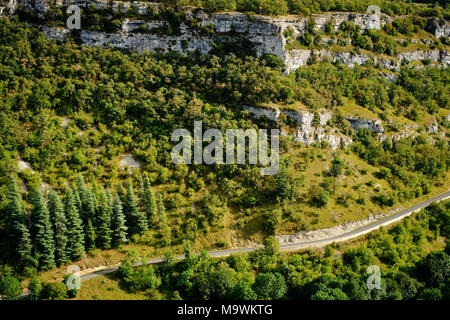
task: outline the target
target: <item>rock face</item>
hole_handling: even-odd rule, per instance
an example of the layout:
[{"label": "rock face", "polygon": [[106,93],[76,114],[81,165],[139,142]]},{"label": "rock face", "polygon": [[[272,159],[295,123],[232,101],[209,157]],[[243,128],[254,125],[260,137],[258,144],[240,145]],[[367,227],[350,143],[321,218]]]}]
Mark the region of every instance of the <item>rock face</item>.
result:
[{"label": "rock face", "polygon": [[[185,8],[185,19],[181,24],[177,35],[166,35],[162,32],[155,31],[168,26],[168,21],[146,21],[142,19],[131,20],[127,19],[123,20],[121,30],[116,33],[108,33],[85,30],[81,30],[81,38],[86,46],[107,46],[138,51],[163,52],[175,51],[183,54],[189,52],[198,51],[202,54],[207,54],[214,48],[215,36],[220,35],[232,38],[245,38],[251,42],[257,55],[272,54],[284,61],[286,74],[314,60],[320,61],[324,60],[335,61],[350,66],[372,63],[380,67],[391,70],[398,70],[403,60],[410,62],[427,60],[446,66],[450,65],[450,52],[437,50],[406,52],[400,54],[396,57],[392,57],[350,52],[335,52],[328,50],[288,50],[286,46],[289,37],[302,35],[305,31],[309,18],[300,16],[278,17],[250,16],[240,13],[220,13],[208,14],[202,11],[191,8]],[[65,6],[69,3],[84,7],[89,6],[123,12],[133,10],[133,14],[137,16],[146,14],[150,11],[157,12],[162,4],[157,3],[98,0],[93,1],[81,0],[68,1],[60,0],[53,1],[45,0],[10,0],[9,7],[13,13],[21,4],[25,9],[33,11],[42,18],[50,7],[50,3],[57,6]],[[392,18],[384,14],[378,16],[370,14],[356,13],[333,12],[323,14],[311,15],[316,23],[316,29],[324,30],[328,21],[336,31],[344,21],[351,21],[363,30],[374,29],[380,29],[384,24],[392,22]],[[428,20],[427,29],[438,37],[450,35],[450,28],[448,23],[438,18],[433,18]],[[49,38],[63,40],[68,31],[61,28],[46,28],[41,28]],[[206,33],[201,29],[208,26],[213,26],[214,35]],[[147,32],[141,34],[135,31],[145,24]],[[286,37],[286,29],[291,34]],[[6,8],[0,9],[5,14]],[[193,21],[197,27],[192,27]]]},{"label": "rock face", "polygon": [[436,17],[432,17],[434,18],[430,18],[427,22],[427,30],[434,34],[436,38],[446,37],[450,37],[450,26],[447,22]]},{"label": "rock face", "polygon": [[437,133],[439,130],[439,126],[437,121],[435,119],[432,124],[428,126],[427,127],[427,132],[431,134]]},{"label": "rock face", "polygon": [[[351,138],[343,134],[336,129],[330,126],[329,123],[333,116],[333,112],[326,112],[318,113],[319,119],[319,124],[313,125],[315,115],[311,112],[307,111],[282,110],[271,108],[257,108],[249,106],[245,106],[242,108],[250,113],[257,119],[264,117],[271,121],[280,122],[280,116],[283,115],[296,121],[298,125],[294,134],[285,133],[285,135],[292,135],[295,141],[307,145],[319,142],[327,142],[332,149],[334,150],[342,146],[346,147],[353,142]],[[382,142],[387,139],[396,141],[402,138],[414,137],[418,136],[417,127],[411,127],[400,130],[397,134],[386,133],[381,120],[367,119],[348,116],[344,118],[349,122],[351,128],[357,131],[362,128],[367,129],[376,134],[376,139]],[[425,127],[429,133],[436,133],[440,130],[438,124],[435,119],[433,123]],[[450,118],[450,114],[446,117]]]},{"label": "rock face", "polygon": [[353,129],[357,131],[362,128],[368,129],[369,130],[374,133],[382,133],[384,132],[384,128],[381,121],[379,120],[372,120],[364,119],[353,117],[346,117],[346,120],[349,121],[350,125]]},{"label": "rock face", "polygon": [[298,127],[293,135],[294,141],[299,142],[307,146],[319,142],[327,142],[332,149],[335,150],[341,146],[345,147],[352,143],[352,139],[344,135],[334,128],[328,127],[327,126],[328,121],[332,118],[332,113],[328,112],[324,113],[319,113],[319,122],[315,127],[313,124],[315,114],[308,111],[299,111],[283,110],[263,108],[257,108],[246,106],[243,109],[249,112],[255,117],[258,118],[265,117],[271,121],[278,122],[280,115],[284,114],[287,117],[293,119],[298,123]]}]

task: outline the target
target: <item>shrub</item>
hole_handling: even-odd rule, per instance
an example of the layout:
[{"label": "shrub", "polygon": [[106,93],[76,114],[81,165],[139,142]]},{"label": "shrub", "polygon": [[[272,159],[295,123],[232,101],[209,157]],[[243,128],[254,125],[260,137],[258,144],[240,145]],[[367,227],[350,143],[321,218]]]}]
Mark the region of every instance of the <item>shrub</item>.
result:
[{"label": "shrub", "polygon": [[67,290],[67,286],[64,283],[60,282],[52,282],[50,283],[46,283],[43,287],[42,297],[43,299],[56,300],[63,300],[67,298],[68,294]]},{"label": "shrub", "polygon": [[2,296],[2,299],[7,300],[17,300],[20,298],[21,292],[21,285],[19,281],[15,278],[11,276],[9,276],[0,281],[0,296]]}]

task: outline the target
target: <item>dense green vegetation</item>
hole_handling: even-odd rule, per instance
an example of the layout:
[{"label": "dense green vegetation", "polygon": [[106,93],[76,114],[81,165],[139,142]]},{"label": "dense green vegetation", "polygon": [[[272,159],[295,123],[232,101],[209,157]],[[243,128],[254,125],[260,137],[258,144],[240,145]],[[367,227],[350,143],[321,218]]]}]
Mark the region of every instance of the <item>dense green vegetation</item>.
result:
[{"label": "dense green vegetation", "polygon": [[[325,26],[324,30],[318,30],[314,19],[309,19],[305,31],[302,35],[295,37],[292,29],[287,28],[284,33],[285,36],[288,40],[287,49],[302,48],[306,48],[317,49],[328,48],[336,50],[341,47],[359,53],[363,50],[371,51],[377,54],[383,54],[391,56],[395,56],[401,51],[405,51],[411,43],[412,38],[423,38],[425,33],[429,38],[432,35],[425,32],[430,31],[426,18],[413,16],[397,18],[391,23],[386,23],[381,30],[367,30],[362,32],[360,27],[349,21],[345,21],[340,25],[338,30],[334,30],[333,20],[329,20]],[[435,39],[431,38],[429,48],[432,49],[445,49],[448,40],[445,36],[440,39]],[[322,41],[325,37],[326,41]],[[349,49],[350,43],[352,47]]]},{"label": "dense green vegetation", "polygon": [[[168,297],[174,299],[281,299],[285,298],[323,300],[360,300],[401,299],[405,300],[418,299],[434,300],[450,298],[450,268],[449,241],[445,249],[429,252],[424,248],[433,243],[442,241],[442,236],[447,241],[450,234],[450,201],[439,204],[435,204],[400,223],[388,231],[383,229],[370,235],[365,245],[353,245],[343,250],[336,246],[329,246],[322,252],[309,251],[296,254],[279,254],[277,241],[271,236],[264,241],[265,249],[243,255],[233,255],[224,259],[211,259],[205,251],[197,255],[192,252],[189,243],[185,243],[186,258],[179,262],[174,261],[171,253],[167,252],[166,257],[167,261],[161,265],[155,266],[150,265],[136,268],[132,266],[142,260],[134,251],[121,264],[117,276],[129,292],[146,291],[149,298],[157,298],[161,296],[159,291],[168,292]],[[381,265],[381,289],[368,289],[366,283],[369,275],[367,268],[372,265]]]},{"label": "dense green vegetation", "polygon": [[[79,260],[97,249],[117,249],[129,243],[158,248],[184,245],[188,258],[176,263],[168,252],[168,261],[164,266],[131,268],[141,258],[133,252],[122,265],[118,275],[126,288],[133,292],[147,291],[156,298],[160,290],[173,292],[173,297],[193,299],[207,298],[278,299],[289,297],[319,299],[448,298],[448,282],[442,281],[448,274],[434,269],[432,279],[426,273],[436,265],[448,265],[448,254],[441,252],[425,256],[425,245],[435,246],[440,236],[448,238],[448,204],[436,206],[393,229],[370,237],[367,246],[346,251],[341,262],[328,251],[324,256],[313,252],[290,256],[278,254],[273,238],[266,241],[266,249],[243,257],[233,257],[217,262],[203,253],[197,258],[187,242],[210,236],[228,227],[226,218],[236,219],[232,226],[244,235],[259,218],[262,236],[274,234],[289,221],[306,229],[321,222],[317,212],[333,205],[343,210],[350,207],[383,209],[429,194],[446,183],[450,157],[447,135],[427,134],[422,124],[435,117],[445,132],[450,127],[446,115],[450,101],[448,69],[429,66],[419,69],[403,66],[396,81],[388,82],[377,67],[369,64],[352,68],[325,62],[302,67],[289,76],[283,75],[280,61],[271,55],[257,59],[249,49],[227,57],[234,44],[223,44],[210,56],[139,54],[107,49],[79,47],[75,42],[58,43],[47,40],[43,34],[21,22],[0,19],[0,251],[0,294],[12,299],[17,299],[21,284],[17,279],[33,278],[43,272]],[[326,124],[353,139],[353,144],[332,154],[325,142],[306,148],[284,136],[281,141],[281,169],[275,177],[262,177],[257,166],[175,166],[169,157],[172,146],[169,135],[177,128],[192,128],[194,120],[202,120],[204,128],[273,128],[279,125],[264,118],[255,121],[241,105],[259,106],[270,103],[294,110],[298,104],[313,112],[334,111],[333,118]],[[399,21],[379,32],[362,34],[350,23],[339,30],[360,48],[388,54],[395,52],[383,36],[414,33],[423,27],[423,19]],[[402,122],[418,124],[415,136],[381,141],[368,130],[353,131],[341,112],[349,102],[386,121],[387,134],[395,134],[404,129]],[[30,282],[31,298],[61,299],[76,296],[60,283],[41,284],[35,278]],[[363,288],[365,267],[378,261],[383,263],[388,274],[383,291],[368,292]],[[260,5],[259,1],[232,2],[205,1],[201,4],[213,11],[222,9],[252,11]],[[296,1],[265,1],[264,14],[307,13],[294,10]],[[141,163],[141,170],[119,169],[119,158],[128,152]],[[318,162],[326,162],[324,169],[314,173],[317,182],[306,181],[306,170]],[[416,7],[406,3],[382,1],[383,5],[408,13]],[[328,7],[315,7],[302,2],[310,11],[341,10],[337,0]],[[299,125],[281,117],[279,126],[288,130]],[[92,11],[92,26],[114,29],[114,25],[99,25]],[[365,11],[350,6],[360,3],[352,1],[342,10]],[[18,168],[18,160],[26,161],[32,169]],[[442,9],[434,7],[434,14],[442,16]],[[227,246],[225,239],[211,245]]]},{"label": "dense green vegetation", "polygon": [[[271,299],[354,300],[409,300],[414,299],[437,300],[450,298],[450,255],[448,237],[450,233],[450,203],[447,201],[439,204],[434,204],[393,227],[389,231],[383,228],[367,237],[366,245],[356,244],[344,246],[332,245],[323,250],[291,254],[281,254],[275,239],[271,236],[264,241],[264,249],[247,254],[233,255],[227,258],[213,259],[204,251],[199,254],[194,253],[188,242],[183,246],[187,258],[176,262],[171,251],[166,251],[166,262],[159,265],[133,266],[146,259],[131,251],[113,278],[120,282],[127,291],[133,293],[145,291],[149,299]],[[41,283],[36,279],[32,279],[29,287],[31,292],[29,299],[62,299],[74,297],[78,294],[77,290],[68,290],[62,282]],[[0,291],[6,298],[17,299],[20,292],[20,284],[8,270],[3,270],[0,279]],[[367,271],[368,266],[378,265],[381,269],[381,288],[368,289],[367,281],[371,273]]]},{"label": "dense green vegetation", "polygon": [[155,1],[171,5],[180,6],[188,5],[205,8],[208,11],[212,12],[225,10],[247,12],[268,15],[274,15],[297,14],[308,15],[314,13],[333,11],[366,12],[369,5],[378,5],[385,14],[394,15],[416,14],[422,16],[439,16],[448,15],[448,8],[444,9],[445,1],[441,1],[441,7],[437,1],[413,1],[424,5],[416,4],[408,1],[398,0],[393,1],[381,0],[364,0],[360,1],[344,0],[170,0],[168,1]]},{"label": "dense green vegetation", "polygon": [[[141,203],[138,207],[132,184],[128,183],[126,194],[115,193],[114,201],[110,190],[92,190],[87,188],[82,177],[77,176],[76,187],[68,189],[62,202],[54,190],[50,191],[47,202],[39,188],[32,191],[33,198],[30,216],[31,226],[31,236],[27,229],[21,196],[17,182],[13,180],[9,185],[6,208],[15,214],[5,216],[5,232],[9,235],[8,246],[9,252],[5,252],[4,256],[9,256],[19,263],[18,267],[26,273],[33,273],[33,269],[46,270],[63,265],[70,261],[75,261],[85,257],[85,253],[97,248],[108,249],[112,247],[118,247],[134,235],[144,234],[148,229],[149,225],[156,223],[153,219],[155,215],[147,215],[145,211],[144,194],[154,195],[149,183],[142,187]],[[161,203],[153,210],[158,211],[158,223],[163,224],[164,205]]]}]

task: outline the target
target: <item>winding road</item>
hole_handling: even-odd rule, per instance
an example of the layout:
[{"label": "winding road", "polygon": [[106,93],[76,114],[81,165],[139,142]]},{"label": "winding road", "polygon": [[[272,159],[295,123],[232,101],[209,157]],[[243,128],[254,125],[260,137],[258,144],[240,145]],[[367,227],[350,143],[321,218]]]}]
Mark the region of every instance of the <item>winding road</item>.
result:
[{"label": "winding road", "polygon": [[[280,251],[294,251],[307,248],[322,247],[332,243],[343,242],[360,236],[366,234],[379,228],[382,226],[386,226],[403,219],[415,212],[419,211],[424,208],[435,202],[438,202],[450,198],[450,191],[428,200],[384,218],[373,222],[364,226],[348,232],[335,236],[318,240],[293,243],[280,244]],[[242,248],[228,249],[208,252],[211,257],[225,257],[237,253],[246,253],[263,248],[263,246],[257,246],[250,248]],[[113,267],[96,271],[82,275],[80,280],[84,281],[117,271],[118,269],[118,265]],[[147,260],[146,264],[157,264],[165,261],[165,258],[155,258]],[[184,259],[185,255],[177,255],[174,259],[179,260]]]}]

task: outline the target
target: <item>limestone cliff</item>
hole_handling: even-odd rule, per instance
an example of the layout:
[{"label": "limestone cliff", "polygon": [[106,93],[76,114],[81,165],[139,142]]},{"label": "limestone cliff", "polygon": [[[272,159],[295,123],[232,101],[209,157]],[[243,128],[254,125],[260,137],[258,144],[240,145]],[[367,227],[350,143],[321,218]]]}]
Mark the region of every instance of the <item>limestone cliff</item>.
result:
[{"label": "limestone cliff", "polygon": [[[7,15],[13,14],[20,7],[35,12],[38,17],[43,18],[51,6],[67,6],[68,1],[81,7],[90,6],[122,12],[133,10],[133,15],[143,19],[123,19],[121,30],[115,33],[109,33],[87,30],[81,30],[81,39],[86,46],[109,46],[141,52],[147,50],[151,52],[167,52],[172,51],[183,53],[198,51],[202,54],[207,54],[213,50],[216,36],[226,36],[232,38],[244,38],[252,44],[257,55],[272,54],[280,58],[285,64],[285,71],[288,73],[307,63],[313,59],[318,61],[322,60],[337,61],[348,66],[361,65],[371,62],[382,68],[395,71],[399,69],[403,60],[410,62],[427,60],[447,67],[450,63],[450,55],[448,51],[434,49],[403,52],[394,57],[364,53],[334,51],[330,49],[315,50],[297,49],[288,50],[285,32],[287,28],[295,36],[303,34],[307,25],[308,17],[297,16],[281,17],[248,16],[241,13],[222,13],[208,14],[200,10],[191,8],[184,8],[185,18],[179,27],[179,32],[175,35],[168,35],[158,31],[168,25],[168,21],[146,20],[147,14],[150,10],[157,13],[161,5],[157,3],[96,0],[92,1],[78,0],[71,1],[57,0],[8,0],[9,4],[0,10],[0,14]],[[379,17],[370,14],[333,12],[324,14],[312,15],[318,29],[324,29],[327,22],[331,22],[336,31],[344,21],[351,21],[363,30],[372,29],[378,29],[386,23],[391,22],[392,18],[383,14]],[[448,23],[437,18],[429,19],[427,30],[431,32],[437,37],[450,36],[450,28]],[[62,28],[46,27],[42,25],[42,29],[49,38],[63,40],[70,30]],[[213,26],[213,34],[202,32],[201,27]],[[136,32],[145,24],[147,33]],[[197,28],[192,27],[193,20]]]},{"label": "limestone cliff", "polygon": [[[294,132],[284,132],[285,135],[292,135],[294,141],[299,142],[305,145],[310,145],[319,142],[327,142],[330,148],[334,150],[342,146],[346,147],[353,142],[351,136],[348,132],[346,134],[334,127],[331,122],[333,115],[333,111],[324,111],[318,112],[319,120],[316,124],[313,123],[315,115],[309,111],[284,110],[275,108],[268,108],[245,106],[242,108],[256,118],[260,119],[264,117],[269,120],[280,124],[280,119],[281,115],[294,120],[297,124]],[[348,121],[348,126],[356,132],[362,128],[367,129],[374,133],[377,139],[382,142],[387,139],[392,140],[398,140],[402,138],[412,137],[416,137],[418,134],[419,125],[406,125],[399,129],[398,132],[386,132],[382,121],[377,119],[367,119],[351,116],[346,116],[344,122]],[[440,128],[435,118],[433,122],[423,127],[430,134],[437,134],[443,137],[444,132]],[[389,118],[386,123],[391,126],[394,122]],[[450,118],[449,114],[446,118]]]}]

